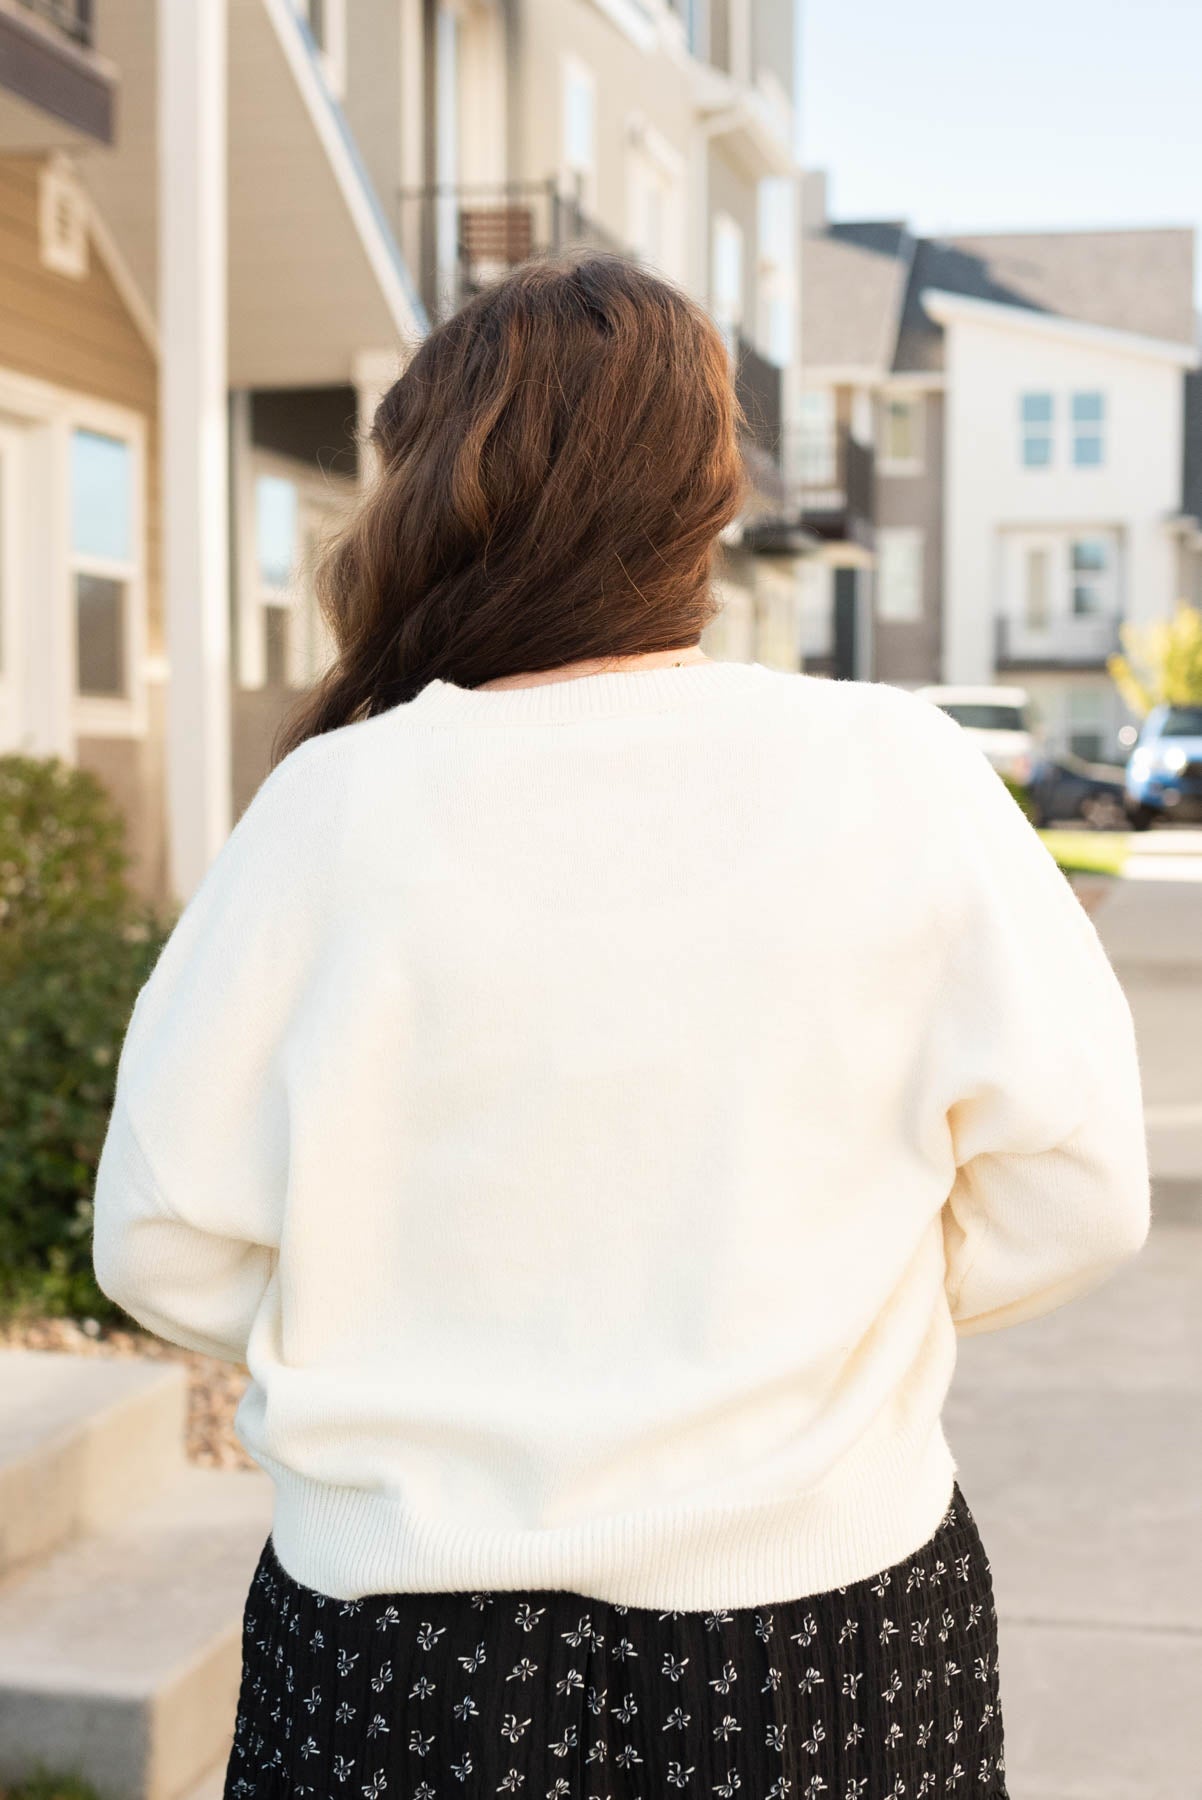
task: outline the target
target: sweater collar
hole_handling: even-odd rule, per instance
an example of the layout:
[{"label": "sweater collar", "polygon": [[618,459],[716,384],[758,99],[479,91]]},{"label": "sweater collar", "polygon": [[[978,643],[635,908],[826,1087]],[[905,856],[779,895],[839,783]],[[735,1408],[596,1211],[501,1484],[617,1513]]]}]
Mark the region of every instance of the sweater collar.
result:
[{"label": "sweater collar", "polygon": [[470,689],[439,678],[432,679],[403,709],[412,717],[424,721],[506,724],[559,723],[585,718],[671,711],[710,695],[731,694],[746,690],[770,672],[760,663],[711,661],[597,673],[514,688]]}]

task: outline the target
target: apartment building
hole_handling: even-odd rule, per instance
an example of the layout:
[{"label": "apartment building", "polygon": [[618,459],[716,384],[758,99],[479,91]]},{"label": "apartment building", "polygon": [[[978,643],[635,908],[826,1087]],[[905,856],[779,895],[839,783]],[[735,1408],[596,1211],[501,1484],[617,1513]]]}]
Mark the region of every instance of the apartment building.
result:
[{"label": "apartment building", "polygon": [[799,391],[793,0],[416,0],[4,0],[0,7],[0,593],[0,746],[61,755],[97,770],[125,808],[139,882],[150,893],[188,895],[266,770],[277,722],[330,654],[308,579],[317,546],[357,491],[362,426],[428,324],[480,282],[541,248],[597,243],[634,251],[710,306],[724,331],[750,421],[751,505],[723,547],[720,581],[726,603],[708,648],[797,666],[797,584],[793,551],[759,554],[753,526],[781,509],[783,459]]},{"label": "apartment building", "polygon": [[[783,457],[792,438],[800,385],[798,282],[799,193],[796,158],[794,0],[514,0],[506,7],[475,0],[452,4],[413,0],[401,16],[408,77],[422,129],[402,130],[400,240],[430,315],[439,316],[491,275],[539,250],[580,243],[632,252],[709,306],[727,338],[742,400],[753,428],[746,450],[754,483],[749,514],[725,546],[719,580],[725,606],[706,643],[711,652],[798,665],[798,585],[791,559],[757,554],[747,526],[780,510]],[[353,55],[347,114],[365,148],[371,135],[366,94],[356,94]],[[372,154],[381,169],[389,152],[383,142]]]},{"label": "apartment building", "polygon": [[[1118,732],[1129,717],[1105,669],[1123,621],[1163,618],[1198,582],[1199,496],[1189,457],[1188,401],[1198,361],[1193,304],[1193,234],[1185,230],[996,234],[941,240],[915,238],[901,222],[831,222],[824,215],[821,183],[810,182],[804,255],[805,415],[811,467],[849,454],[872,458],[860,508],[871,520],[872,552],[857,559],[845,512],[808,578],[815,651],[834,666],[911,686],[930,681],[1014,683],[1029,690],[1050,744],[1103,759],[1119,755]],[[840,584],[849,558],[856,561],[851,626],[840,635]]]}]

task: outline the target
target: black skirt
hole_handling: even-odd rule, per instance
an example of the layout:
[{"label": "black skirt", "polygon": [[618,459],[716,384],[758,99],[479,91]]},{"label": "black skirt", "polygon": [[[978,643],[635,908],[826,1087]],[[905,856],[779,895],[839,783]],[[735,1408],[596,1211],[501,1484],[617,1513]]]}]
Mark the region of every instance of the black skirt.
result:
[{"label": "black skirt", "polygon": [[244,1609],[243,1681],[223,1800],[289,1800],[293,1796],[412,1800],[519,1794],[525,1800],[713,1800],[915,1800],[937,1795],[1006,1800],[995,1612],[988,1562],[959,1485],[933,1539],[901,1563],[849,1586],[785,1602],[730,1610],[665,1611],[610,1603],[558,1589],[377,1595],[345,1603],[298,1584],[281,1566],[267,1539]]}]

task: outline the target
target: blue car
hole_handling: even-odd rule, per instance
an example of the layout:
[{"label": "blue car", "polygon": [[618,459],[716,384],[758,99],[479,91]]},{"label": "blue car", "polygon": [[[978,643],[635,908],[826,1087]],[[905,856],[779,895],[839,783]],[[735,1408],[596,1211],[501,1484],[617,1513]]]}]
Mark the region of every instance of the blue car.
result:
[{"label": "blue car", "polygon": [[1157,705],[1144,721],[1126,767],[1123,796],[1128,820],[1135,829],[1146,829],[1157,817],[1202,820],[1202,705]]}]

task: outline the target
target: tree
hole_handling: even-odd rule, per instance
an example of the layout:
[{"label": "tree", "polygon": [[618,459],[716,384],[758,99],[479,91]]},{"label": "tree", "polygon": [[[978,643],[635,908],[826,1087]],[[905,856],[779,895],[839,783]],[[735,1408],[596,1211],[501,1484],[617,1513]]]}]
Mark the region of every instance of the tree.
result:
[{"label": "tree", "polygon": [[1202,610],[1180,600],[1171,619],[1138,626],[1128,621],[1119,628],[1123,651],[1109,656],[1106,667],[1125,703],[1136,716],[1146,716],[1157,704],[1202,705]]}]

